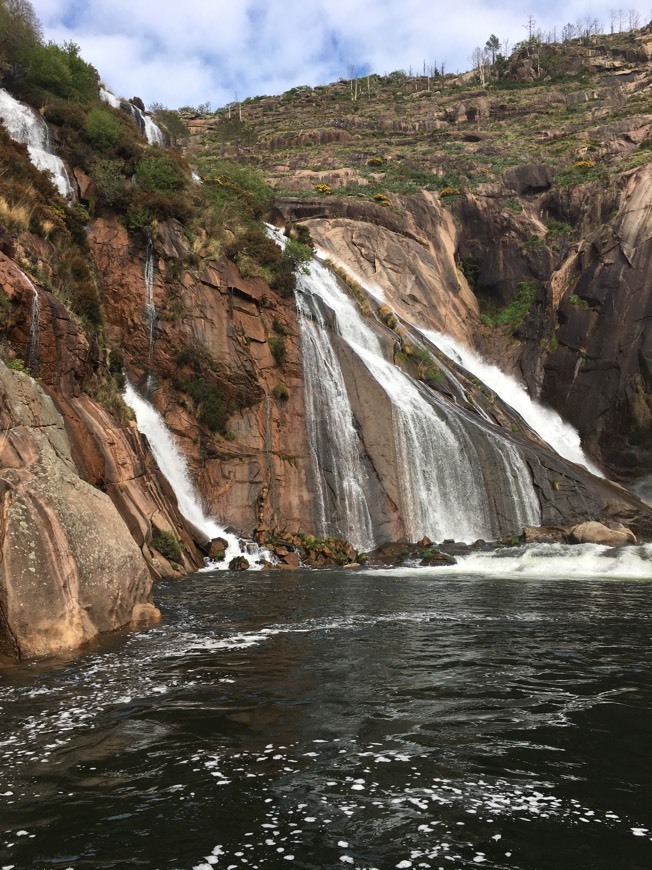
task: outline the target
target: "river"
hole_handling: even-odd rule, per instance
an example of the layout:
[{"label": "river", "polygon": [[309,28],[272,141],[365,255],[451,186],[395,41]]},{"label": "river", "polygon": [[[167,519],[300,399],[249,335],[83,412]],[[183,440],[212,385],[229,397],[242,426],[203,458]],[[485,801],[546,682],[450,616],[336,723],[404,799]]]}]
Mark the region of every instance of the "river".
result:
[{"label": "river", "polygon": [[[164,620],[150,631],[114,634],[80,653],[0,669],[0,868],[24,868],[219,868],[442,868],[649,868],[652,864],[652,584],[608,571],[583,577],[578,570],[515,573],[513,562],[498,563],[491,574],[443,570],[206,572],[155,589]],[[640,561],[651,567],[652,548],[639,549]]]}]

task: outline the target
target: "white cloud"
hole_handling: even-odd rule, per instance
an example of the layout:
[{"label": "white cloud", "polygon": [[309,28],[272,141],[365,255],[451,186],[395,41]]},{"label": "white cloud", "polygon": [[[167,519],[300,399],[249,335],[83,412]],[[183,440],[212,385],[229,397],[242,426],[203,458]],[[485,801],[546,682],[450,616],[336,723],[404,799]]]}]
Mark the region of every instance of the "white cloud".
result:
[{"label": "white cloud", "polygon": [[[160,101],[172,106],[210,101],[216,107],[232,100],[237,90],[239,97],[278,93],[296,85],[326,83],[346,74],[347,63],[369,64],[374,72],[385,73],[399,68],[419,70],[424,62],[445,61],[448,72],[468,69],[470,53],[493,33],[513,43],[526,37],[524,26],[530,10],[544,31],[587,16],[598,18],[608,28],[611,3],[550,0],[545,6],[539,1],[526,10],[514,0],[467,0],[462,4],[443,3],[436,0],[298,0],[140,0],[32,0],[48,38],[60,41],[71,38],[81,46],[83,56],[97,67],[107,85],[122,96],[140,95],[146,102]],[[641,4],[636,7],[646,23],[650,8]]]}]

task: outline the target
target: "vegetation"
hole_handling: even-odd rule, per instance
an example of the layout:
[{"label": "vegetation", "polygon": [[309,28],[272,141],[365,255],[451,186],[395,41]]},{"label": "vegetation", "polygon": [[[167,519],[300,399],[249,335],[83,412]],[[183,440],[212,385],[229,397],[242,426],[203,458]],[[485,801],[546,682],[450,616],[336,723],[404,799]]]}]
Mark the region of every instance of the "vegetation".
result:
[{"label": "vegetation", "polygon": [[537,286],[533,281],[521,281],[517,286],[517,293],[512,303],[498,311],[491,313],[485,313],[481,315],[481,321],[485,326],[492,327],[509,326],[513,331],[522,323],[529,312],[537,292]]},{"label": "vegetation", "polygon": [[284,368],[287,356],[287,350],[285,340],[282,336],[275,335],[268,338],[268,343],[271,352],[276,364],[279,368]]},{"label": "vegetation", "polygon": [[155,530],[151,543],[152,547],[170,562],[180,563],[182,560],[182,551],[178,540],[171,532],[162,530]]}]

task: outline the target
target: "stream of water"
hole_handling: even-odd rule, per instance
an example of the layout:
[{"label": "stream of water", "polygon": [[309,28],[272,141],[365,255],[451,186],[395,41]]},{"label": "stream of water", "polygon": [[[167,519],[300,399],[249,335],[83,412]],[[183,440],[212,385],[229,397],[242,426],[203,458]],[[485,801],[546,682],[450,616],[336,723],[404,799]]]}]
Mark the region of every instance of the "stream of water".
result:
[{"label": "stream of water", "polygon": [[77,654],[0,670],[0,866],[10,868],[137,868],[181,870],[220,868],[467,868],[477,866],[523,870],[647,870],[652,864],[652,726],[651,585],[652,547],[615,551],[599,548],[529,548],[491,557],[444,570],[201,573],[184,581],[159,585],[155,597],[165,616],[161,625],[140,633],[118,633]]}]

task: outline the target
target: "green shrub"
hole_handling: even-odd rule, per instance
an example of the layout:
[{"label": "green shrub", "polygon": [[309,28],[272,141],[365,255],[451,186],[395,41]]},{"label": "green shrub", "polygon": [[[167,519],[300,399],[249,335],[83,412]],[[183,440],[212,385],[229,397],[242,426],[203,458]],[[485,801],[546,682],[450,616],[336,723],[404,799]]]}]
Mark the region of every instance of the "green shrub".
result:
[{"label": "green shrub", "polygon": [[171,532],[160,530],[156,530],[152,537],[151,545],[155,549],[165,558],[169,561],[180,562],[182,559],[182,551],[178,540]]},{"label": "green shrub", "polygon": [[289,398],[289,389],[284,383],[280,382],[273,387],[272,393],[274,397],[278,400],[283,401],[287,401]]},{"label": "green shrub", "polygon": [[508,326],[515,330],[522,323],[528,313],[536,295],[537,286],[534,282],[528,281],[522,281],[517,285],[518,289],[515,299],[507,306],[498,312],[482,314],[480,319],[484,325],[489,327]]},{"label": "green shrub", "polygon": [[282,336],[275,335],[268,338],[268,343],[273,357],[278,367],[283,368],[285,364],[287,352],[285,340]]},{"label": "green shrub", "polygon": [[99,150],[104,151],[111,149],[120,139],[122,132],[122,127],[118,118],[109,111],[102,108],[95,108],[90,111],[87,116],[84,125],[84,131],[88,139],[93,146]]},{"label": "green shrub", "polygon": [[115,206],[123,202],[126,196],[126,179],[124,173],[124,164],[119,160],[108,158],[97,158],[91,162],[90,174],[96,186],[98,195],[98,202],[110,206]]},{"label": "green shrub", "polygon": [[135,178],[140,188],[144,190],[159,193],[171,193],[182,190],[185,186],[186,180],[184,173],[179,163],[167,154],[145,156],[136,164]]},{"label": "green shrub", "polygon": [[219,389],[214,385],[202,378],[183,381],[182,386],[185,391],[193,400],[196,404],[198,409],[197,414],[198,421],[212,431],[226,434],[226,427],[228,420],[228,412]]}]

